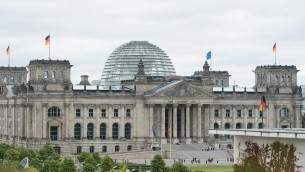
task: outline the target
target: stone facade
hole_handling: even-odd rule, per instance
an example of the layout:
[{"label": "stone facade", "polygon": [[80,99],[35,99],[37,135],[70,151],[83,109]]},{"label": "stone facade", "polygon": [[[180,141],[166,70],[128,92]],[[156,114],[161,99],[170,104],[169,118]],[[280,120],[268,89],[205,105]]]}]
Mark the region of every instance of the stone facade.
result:
[{"label": "stone facade", "polygon": [[[45,142],[49,142],[63,155],[77,154],[82,151],[112,152],[126,152],[133,150],[150,149],[151,146],[159,146],[160,141],[164,144],[169,143],[169,136],[172,136],[172,143],[187,143],[218,142],[231,138],[226,136],[210,135],[207,130],[217,128],[221,129],[250,128],[294,128],[301,127],[301,116],[302,98],[301,89],[297,85],[297,70],[295,66],[260,66],[255,69],[255,84],[252,89],[229,87],[229,73],[225,71],[210,71],[207,61],[203,67],[203,71],[196,72],[193,76],[185,77],[178,76],[154,77],[145,76],[144,65],[140,60],[135,80],[122,81],[121,86],[91,86],[87,84],[81,84],[73,87],[70,78],[70,71],[72,66],[68,60],[34,60],[27,66],[29,73],[29,81],[25,84],[6,84],[2,81],[2,91],[0,97],[0,137],[1,141],[33,148],[40,148]],[[260,114],[259,105],[262,94],[267,98],[267,108]],[[0,70],[0,80],[3,81],[8,74]],[[17,72],[19,68],[12,68],[11,72]],[[220,83],[224,87],[219,87]],[[8,94],[11,90],[12,94]]]}]

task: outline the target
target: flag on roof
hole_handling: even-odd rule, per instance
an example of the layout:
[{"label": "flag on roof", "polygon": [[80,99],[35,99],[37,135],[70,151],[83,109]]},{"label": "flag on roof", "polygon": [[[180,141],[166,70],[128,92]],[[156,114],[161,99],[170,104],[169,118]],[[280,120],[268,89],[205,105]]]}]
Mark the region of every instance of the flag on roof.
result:
[{"label": "flag on roof", "polygon": [[209,51],[206,56],[207,61],[209,59],[211,59],[211,51]]},{"label": "flag on roof", "polygon": [[50,35],[48,35],[45,39],[45,45],[49,45],[50,43]]},{"label": "flag on roof", "polygon": [[10,46],[9,44],[6,50],[6,54],[9,55],[10,55]]},{"label": "flag on roof", "polygon": [[263,94],[260,101],[259,110],[260,111],[262,111],[267,108],[265,96]]},{"label": "flag on roof", "polygon": [[272,49],[273,53],[276,53],[276,43],[275,43]]}]

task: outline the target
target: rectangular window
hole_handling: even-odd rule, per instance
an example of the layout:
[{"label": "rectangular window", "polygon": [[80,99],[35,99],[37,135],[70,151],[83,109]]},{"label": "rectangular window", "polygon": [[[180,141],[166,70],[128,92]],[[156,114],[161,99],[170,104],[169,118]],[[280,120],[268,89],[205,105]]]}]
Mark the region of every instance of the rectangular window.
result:
[{"label": "rectangular window", "polygon": [[216,117],[219,117],[219,110],[217,108],[214,112],[214,116]]},{"label": "rectangular window", "polygon": [[230,117],[230,110],[228,108],[226,111],[226,117]]},{"label": "rectangular window", "polygon": [[107,152],[107,146],[102,146],[102,152]]},{"label": "rectangular window", "polygon": [[248,112],[248,117],[253,117],[252,110],[251,108]]},{"label": "rectangular window", "polygon": [[263,117],[263,111],[260,111],[260,117]]},{"label": "rectangular window", "polygon": [[127,151],[131,151],[132,149],[132,145],[128,145],[127,147]]},{"label": "rectangular window", "polygon": [[102,109],[101,114],[102,117],[106,117],[106,109]]},{"label": "rectangular window", "polygon": [[89,109],[89,117],[93,117],[93,109]]},{"label": "rectangular window", "polygon": [[118,117],[118,109],[114,109],[114,117]]},{"label": "rectangular window", "polygon": [[115,152],[119,152],[119,148],[120,148],[117,144],[115,147]]},{"label": "rectangular window", "polygon": [[131,109],[126,109],[126,117],[130,117],[131,115]]},{"label": "rectangular window", "polygon": [[77,146],[77,154],[80,154],[82,151],[82,146]]},{"label": "rectangular window", "polygon": [[76,109],[76,117],[80,117],[81,115],[81,110],[80,109]]},{"label": "rectangular window", "polygon": [[241,115],[241,110],[239,110],[241,109],[237,110],[237,117],[239,117],[240,119]]},{"label": "rectangular window", "polygon": [[90,146],[89,151],[90,153],[94,153],[94,146]]}]

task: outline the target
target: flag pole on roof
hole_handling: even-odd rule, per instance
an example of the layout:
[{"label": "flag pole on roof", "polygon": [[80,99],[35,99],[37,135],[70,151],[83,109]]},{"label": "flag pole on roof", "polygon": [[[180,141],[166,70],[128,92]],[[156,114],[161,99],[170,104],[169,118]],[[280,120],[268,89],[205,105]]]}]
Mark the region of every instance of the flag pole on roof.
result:
[{"label": "flag pole on roof", "polygon": [[211,60],[210,65],[210,71],[212,68],[212,54],[211,50],[207,53],[206,58],[206,60]]},{"label": "flag pole on roof", "polygon": [[276,41],[275,44],[273,46],[272,51],[275,55],[275,66],[276,64]]}]

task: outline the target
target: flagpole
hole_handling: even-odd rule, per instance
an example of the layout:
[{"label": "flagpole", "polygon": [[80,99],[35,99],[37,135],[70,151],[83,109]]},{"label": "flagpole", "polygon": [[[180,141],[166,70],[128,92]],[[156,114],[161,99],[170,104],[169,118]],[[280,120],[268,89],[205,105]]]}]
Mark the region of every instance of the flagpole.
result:
[{"label": "flagpole", "polygon": [[9,86],[10,84],[10,45],[9,43],[8,50],[9,48],[8,55],[8,82],[7,82]]},{"label": "flagpole", "polygon": [[276,48],[276,40],[275,42],[275,53],[274,51],[275,57],[275,66],[276,64],[276,51],[277,53]]},{"label": "flagpole", "polygon": [[[51,60],[50,55],[50,47],[51,41],[49,41],[49,60]],[[50,37],[50,32],[49,35]],[[50,38],[49,37],[49,39],[50,39]]]}]

